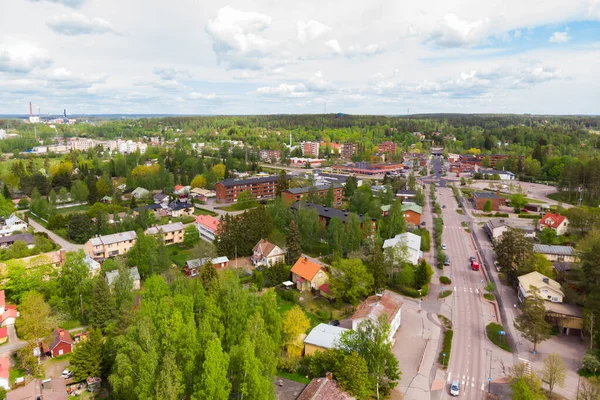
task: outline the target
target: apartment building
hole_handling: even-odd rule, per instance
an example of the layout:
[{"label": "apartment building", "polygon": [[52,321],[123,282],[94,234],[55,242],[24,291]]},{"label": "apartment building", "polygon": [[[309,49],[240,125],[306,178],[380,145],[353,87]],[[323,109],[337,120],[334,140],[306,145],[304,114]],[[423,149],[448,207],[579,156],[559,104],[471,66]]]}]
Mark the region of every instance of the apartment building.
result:
[{"label": "apartment building", "polygon": [[95,260],[102,260],[126,254],[134,245],[136,241],[136,231],[128,231],[109,235],[99,235],[88,240],[84,246],[84,252]]},{"label": "apartment building", "polygon": [[343,158],[350,158],[355,155],[357,155],[359,151],[359,147],[358,143],[343,143],[341,147],[341,153]]},{"label": "apartment building", "polygon": [[[333,185],[334,198],[333,203],[335,205],[339,205],[342,203],[343,195],[343,189],[342,185],[338,184],[325,184],[313,186],[315,187],[320,198],[326,197],[331,186]],[[301,187],[299,188],[294,188],[288,189],[282,192],[282,196],[285,201],[289,204],[293,202],[301,200],[303,197],[307,196],[310,190],[310,187]]]},{"label": "apartment building", "polygon": [[70,139],[68,144],[70,149],[73,151],[77,150],[80,151],[86,151],[94,147],[97,143],[97,142],[91,139],[83,138],[73,138],[71,139]]},{"label": "apartment building", "polygon": [[378,146],[378,152],[395,154],[397,148],[395,143],[388,141],[387,141],[380,143]]},{"label": "apartment building", "polygon": [[177,222],[158,226],[156,225],[147,229],[145,233],[149,235],[155,236],[162,235],[163,240],[166,245],[174,244],[179,243],[183,243],[184,239],[184,230],[185,228],[182,222]]},{"label": "apartment building", "polygon": [[266,199],[271,199],[275,197],[275,192],[278,176],[272,176],[248,178],[246,179],[226,179],[216,184],[216,194],[217,202],[222,203],[231,203],[236,202],[239,194],[244,191],[249,191],[257,200]]},{"label": "apartment building", "polygon": [[302,151],[302,155],[305,156],[312,156],[317,157],[319,156],[319,152],[320,144],[319,142],[302,142],[300,145]]},{"label": "apartment building", "polygon": [[280,160],[280,156],[281,154],[279,150],[268,150],[264,149],[259,151],[259,159],[264,162],[270,162],[274,161],[277,162]]},{"label": "apartment building", "polygon": [[196,217],[195,225],[198,231],[201,238],[210,242],[214,241],[217,234],[217,232],[220,221],[219,219],[212,216],[204,215],[200,215]]}]

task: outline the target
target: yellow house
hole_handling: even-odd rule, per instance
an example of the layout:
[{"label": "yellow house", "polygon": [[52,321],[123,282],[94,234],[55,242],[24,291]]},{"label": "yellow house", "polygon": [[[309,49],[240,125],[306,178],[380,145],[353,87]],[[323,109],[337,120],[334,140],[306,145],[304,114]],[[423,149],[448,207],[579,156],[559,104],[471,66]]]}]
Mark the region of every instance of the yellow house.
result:
[{"label": "yellow house", "polygon": [[347,329],[322,323],[311,330],[304,340],[304,345],[305,355],[310,355],[318,351],[325,351],[333,348],[341,336]]},{"label": "yellow house", "polygon": [[102,260],[126,254],[134,245],[136,241],[136,231],[128,231],[114,234],[94,237],[87,241],[84,246],[84,252],[95,260]]},{"label": "yellow house", "polygon": [[145,233],[149,235],[158,236],[156,235],[161,234],[166,245],[174,244],[178,243],[182,243],[184,239],[184,232],[185,228],[182,222],[177,222],[158,226],[154,226],[147,229]]},{"label": "yellow house", "polygon": [[292,280],[300,291],[310,291],[311,289],[318,290],[324,283],[328,282],[329,278],[322,265],[313,262],[305,256],[301,256],[291,269],[292,276]]}]

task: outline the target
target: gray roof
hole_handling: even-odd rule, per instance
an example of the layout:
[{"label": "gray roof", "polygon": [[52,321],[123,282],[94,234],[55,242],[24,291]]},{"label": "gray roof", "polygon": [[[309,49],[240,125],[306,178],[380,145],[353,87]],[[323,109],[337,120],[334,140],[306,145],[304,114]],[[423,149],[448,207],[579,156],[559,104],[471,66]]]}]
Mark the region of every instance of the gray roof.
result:
[{"label": "gray roof", "polygon": [[494,229],[496,228],[505,226],[509,226],[506,221],[507,220],[501,219],[490,219],[488,222],[490,228]]},{"label": "gray roof", "polygon": [[278,175],[271,175],[273,176],[261,177],[253,177],[245,179],[226,179],[220,182],[219,183],[226,187],[256,183],[276,182],[278,179]]},{"label": "gray roof", "polygon": [[304,344],[310,344],[327,349],[333,348],[335,343],[347,329],[322,323],[311,330],[310,332],[304,340]]},{"label": "gray roof", "polygon": [[490,192],[481,192],[477,191],[479,192],[474,192],[473,195],[480,198],[488,198],[493,199],[498,198],[498,195],[496,193]]},{"label": "gray roof", "polygon": [[[285,191],[294,194],[299,194],[308,193],[311,187],[300,187],[298,188],[290,188]],[[331,185],[331,184],[324,184],[322,185],[317,185],[313,186],[316,187],[317,191],[325,191],[329,189]],[[341,188],[342,186],[338,184],[334,183],[333,185],[334,189]]]},{"label": "gray roof", "polygon": [[14,243],[16,241],[23,241],[27,243],[28,245],[33,244],[33,235],[29,233],[24,233],[26,234],[19,234],[1,237],[0,238],[0,244],[10,243]]},{"label": "gray roof", "polygon": [[100,268],[101,267],[100,263],[91,258],[89,255],[86,255],[84,259],[84,261],[87,265],[89,270],[92,271],[94,271]]},{"label": "gray roof", "polygon": [[546,245],[540,244],[534,244],[534,249],[533,247],[534,252],[539,253],[546,254],[561,255],[568,256],[575,255],[575,251],[573,247],[569,246]]},{"label": "gray roof", "polygon": [[112,244],[136,239],[136,231],[129,231],[108,235],[94,237],[90,239],[91,244],[95,246],[102,245]]},{"label": "gray roof", "polygon": [[165,233],[175,232],[177,231],[184,230],[184,226],[182,222],[174,222],[176,223],[171,223],[163,225],[155,226],[148,228],[147,233],[153,235],[159,233],[159,231]]},{"label": "gray roof", "polygon": [[416,191],[412,190],[399,190],[395,193],[398,195],[416,195]]},{"label": "gray roof", "polygon": [[491,169],[487,169],[485,170],[481,170],[480,173],[489,175],[498,174],[505,174],[513,176],[515,174],[509,171],[503,171]]},{"label": "gray roof", "polygon": [[[112,270],[114,271],[110,271],[106,272],[106,279],[108,283],[108,285],[112,285],[114,281],[119,275],[119,271],[117,270]],[[137,267],[133,267],[129,268],[130,278],[134,281],[139,281],[141,278]]]},{"label": "gray roof", "polygon": [[[337,217],[343,222],[347,221],[352,213],[342,210],[336,209],[332,207],[328,207],[321,205],[312,203],[297,201],[291,204],[292,210],[298,210],[302,208],[314,209],[322,217],[327,219],[331,219]],[[357,215],[360,221],[362,221],[364,217],[361,215]]]}]

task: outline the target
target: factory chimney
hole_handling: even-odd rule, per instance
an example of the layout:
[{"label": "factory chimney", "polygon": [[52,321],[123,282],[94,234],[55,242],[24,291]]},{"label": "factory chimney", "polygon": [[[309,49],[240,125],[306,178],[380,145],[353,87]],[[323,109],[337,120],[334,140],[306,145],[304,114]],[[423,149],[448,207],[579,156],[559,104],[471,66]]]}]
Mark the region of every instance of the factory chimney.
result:
[{"label": "factory chimney", "polygon": [[33,103],[29,102],[30,110],[30,118],[33,116],[32,111],[32,104]]}]

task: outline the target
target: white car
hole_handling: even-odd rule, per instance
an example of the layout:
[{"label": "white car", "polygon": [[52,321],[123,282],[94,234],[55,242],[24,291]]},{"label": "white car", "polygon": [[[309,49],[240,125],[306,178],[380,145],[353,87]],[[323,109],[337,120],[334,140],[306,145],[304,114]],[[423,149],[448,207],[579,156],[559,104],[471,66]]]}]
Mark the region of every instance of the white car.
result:
[{"label": "white car", "polygon": [[61,377],[65,379],[71,378],[73,376],[72,371],[71,371],[67,368],[63,370],[62,373]]},{"label": "white car", "polygon": [[460,384],[458,380],[454,380],[451,385],[450,388],[450,395],[455,397],[460,395]]},{"label": "white car", "polygon": [[442,250],[446,250],[447,248],[446,244],[442,244]]}]

